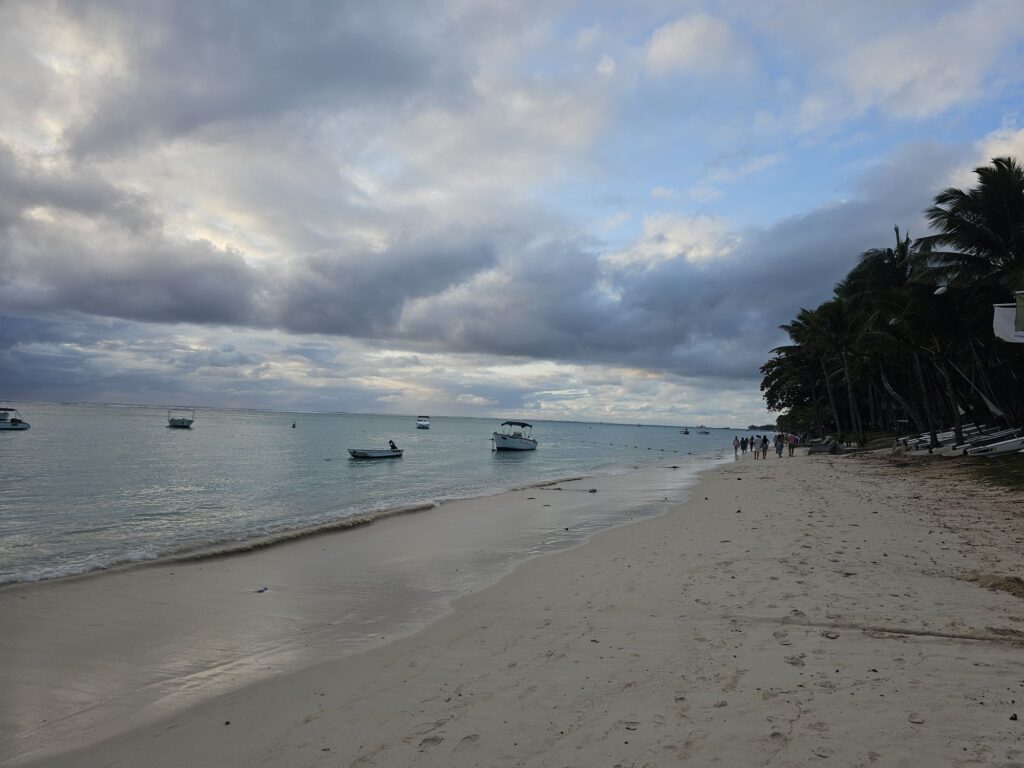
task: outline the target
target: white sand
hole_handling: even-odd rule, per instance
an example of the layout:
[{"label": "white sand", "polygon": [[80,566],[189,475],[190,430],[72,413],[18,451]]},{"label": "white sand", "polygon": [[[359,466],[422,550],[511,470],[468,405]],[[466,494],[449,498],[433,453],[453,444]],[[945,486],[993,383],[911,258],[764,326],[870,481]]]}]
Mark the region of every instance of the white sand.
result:
[{"label": "white sand", "polygon": [[929,478],[885,462],[854,457],[773,458],[743,461],[705,474],[687,502],[666,515],[599,534],[582,547],[529,561],[494,586],[455,601],[452,612],[412,636],[246,687],[67,753],[77,742],[49,744],[38,764],[78,766],[480,766],[805,765],[884,766],[1011,765],[1024,761],[1021,722],[1010,717],[1024,714],[1024,602],[958,578],[970,572],[1021,577],[1022,500],[954,479]]}]

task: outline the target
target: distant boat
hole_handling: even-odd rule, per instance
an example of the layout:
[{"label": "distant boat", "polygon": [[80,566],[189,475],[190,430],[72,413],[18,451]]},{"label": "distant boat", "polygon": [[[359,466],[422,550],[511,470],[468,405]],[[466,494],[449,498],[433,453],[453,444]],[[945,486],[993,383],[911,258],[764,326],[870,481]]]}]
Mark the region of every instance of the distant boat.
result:
[{"label": "distant boat", "polygon": [[501,424],[502,430],[493,433],[492,440],[495,451],[528,451],[537,449],[538,440],[531,438],[532,425],[528,423],[519,421],[506,421]]},{"label": "distant boat", "polygon": [[710,432],[707,427],[702,425],[696,426],[697,434],[707,435],[711,433]]},{"label": "distant boat", "polygon": [[[194,421],[194,409],[169,409],[167,419],[169,428],[184,429],[190,429]],[[190,415],[185,416],[186,413]]]},{"label": "distant boat", "polygon": [[0,408],[0,430],[9,431],[22,431],[30,428],[30,424],[24,421],[17,410],[13,408],[6,408]]},{"label": "distant boat", "polygon": [[401,458],[405,449],[392,449],[348,449],[351,459],[373,459],[396,458]]},{"label": "distant boat", "polygon": [[429,416],[418,416],[416,420],[416,429],[429,429],[431,425]]},{"label": "distant boat", "polygon": [[679,430],[680,433],[685,435],[689,435],[690,433],[689,429],[684,427],[683,429]]}]

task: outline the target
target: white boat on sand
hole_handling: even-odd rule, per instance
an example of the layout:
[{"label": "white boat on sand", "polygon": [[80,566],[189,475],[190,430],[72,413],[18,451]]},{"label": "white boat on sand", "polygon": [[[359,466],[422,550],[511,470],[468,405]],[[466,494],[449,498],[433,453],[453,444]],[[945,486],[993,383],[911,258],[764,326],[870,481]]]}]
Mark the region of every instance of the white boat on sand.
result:
[{"label": "white boat on sand", "polygon": [[1017,436],[1006,440],[988,445],[971,448],[966,451],[966,456],[989,456],[1019,452],[1024,449],[1024,437]]},{"label": "white boat on sand", "polygon": [[372,459],[401,458],[405,449],[392,449],[348,449],[351,459]]},{"label": "white boat on sand", "polygon": [[194,421],[194,409],[168,409],[168,428],[186,429],[190,429]]},{"label": "white boat on sand", "polygon": [[0,409],[0,430],[9,431],[22,431],[30,428],[30,424],[24,421],[17,410],[13,408],[4,407]]},{"label": "white boat on sand", "polygon": [[531,438],[532,425],[528,423],[519,421],[507,421],[502,423],[501,430],[494,432],[492,438],[494,451],[528,451],[537,449],[538,440]]},{"label": "white boat on sand", "polygon": [[429,416],[418,416],[416,420],[416,429],[429,429],[431,425],[430,418]]}]

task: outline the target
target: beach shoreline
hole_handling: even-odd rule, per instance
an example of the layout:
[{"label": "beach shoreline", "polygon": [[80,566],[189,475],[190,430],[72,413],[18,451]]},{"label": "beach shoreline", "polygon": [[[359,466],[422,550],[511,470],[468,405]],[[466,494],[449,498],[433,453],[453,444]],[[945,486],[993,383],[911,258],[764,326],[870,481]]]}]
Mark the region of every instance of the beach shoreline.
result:
[{"label": "beach shoreline", "polygon": [[0,586],[0,609],[7,618],[7,631],[0,638],[0,653],[13,661],[0,676],[0,765],[40,749],[47,753],[61,745],[89,743],[102,734],[146,723],[254,681],[294,671],[366,649],[413,632],[446,613],[451,599],[495,582],[522,561],[538,553],[576,546],[597,530],[661,512],[684,496],[700,465],[717,461],[709,457],[686,466],[650,464],[627,471],[530,483],[507,492],[421,505],[427,514],[383,514],[364,524],[237,546],[120,566],[57,579]]},{"label": "beach shoreline", "polygon": [[[1024,610],[1019,598],[972,583],[980,573],[1020,577],[1016,548],[1022,537],[1020,498],[961,478],[921,478],[877,457],[802,457],[729,463],[701,474],[685,502],[660,515],[591,535],[582,545],[524,562],[491,586],[457,597],[443,616],[411,634],[286,674],[271,675],[123,732],[106,732],[98,743],[51,742],[49,750],[9,757],[9,765],[479,765],[673,765],[687,759],[728,764],[804,764],[836,755],[846,764],[949,764],[1017,759],[1022,744],[1016,717],[1024,688],[1024,665],[1020,660]],[[949,503],[955,489],[961,505]]]}]

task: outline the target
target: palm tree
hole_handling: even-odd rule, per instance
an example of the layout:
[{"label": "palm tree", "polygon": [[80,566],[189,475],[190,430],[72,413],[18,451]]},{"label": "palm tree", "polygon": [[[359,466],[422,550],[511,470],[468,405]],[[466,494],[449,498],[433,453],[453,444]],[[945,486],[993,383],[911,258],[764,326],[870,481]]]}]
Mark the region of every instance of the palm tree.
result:
[{"label": "palm tree", "polygon": [[[969,190],[948,188],[936,196],[934,204],[924,212],[937,234],[919,239],[918,244],[929,257],[931,274],[945,282],[969,287],[986,285],[1004,294],[1024,289],[1024,168],[1011,157],[997,157],[992,160],[992,165],[977,168],[978,186]],[[936,250],[941,246],[950,247],[950,251]]]}]

